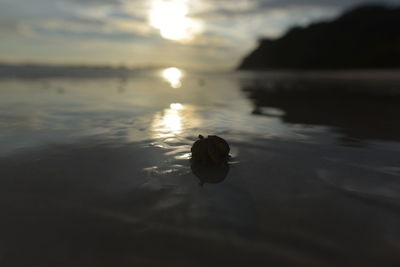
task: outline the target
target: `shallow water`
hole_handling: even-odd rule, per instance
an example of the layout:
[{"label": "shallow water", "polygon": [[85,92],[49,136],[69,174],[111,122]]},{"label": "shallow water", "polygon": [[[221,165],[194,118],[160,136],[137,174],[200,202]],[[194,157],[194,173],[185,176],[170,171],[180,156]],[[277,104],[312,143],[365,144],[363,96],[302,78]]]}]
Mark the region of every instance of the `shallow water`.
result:
[{"label": "shallow water", "polygon": [[[303,266],[399,266],[400,262],[400,90],[398,74],[332,73],[184,73],[182,77],[163,77],[160,71],[148,71],[125,76],[90,78],[43,77],[39,79],[0,79],[0,266]],[[232,157],[227,168],[211,175],[190,167],[190,147],[199,134],[218,134],[230,143]]]}]

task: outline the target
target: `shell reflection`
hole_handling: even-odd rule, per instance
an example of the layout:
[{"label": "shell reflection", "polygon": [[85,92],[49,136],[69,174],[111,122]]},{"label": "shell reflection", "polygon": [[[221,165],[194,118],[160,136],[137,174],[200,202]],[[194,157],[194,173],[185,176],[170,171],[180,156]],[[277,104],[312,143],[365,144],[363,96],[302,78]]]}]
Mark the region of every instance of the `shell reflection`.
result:
[{"label": "shell reflection", "polygon": [[208,165],[193,161],[191,165],[191,169],[193,174],[199,179],[199,185],[202,186],[207,183],[212,184],[217,184],[223,182],[226,178],[229,172],[229,165],[226,163],[219,166]]},{"label": "shell reflection", "polygon": [[199,125],[199,120],[195,112],[192,107],[180,104],[181,103],[172,103],[169,108],[166,109],[162,112],[155,115],[152,124],[153,138],[165,138],[174,137],[183,133],[188,129]]}]

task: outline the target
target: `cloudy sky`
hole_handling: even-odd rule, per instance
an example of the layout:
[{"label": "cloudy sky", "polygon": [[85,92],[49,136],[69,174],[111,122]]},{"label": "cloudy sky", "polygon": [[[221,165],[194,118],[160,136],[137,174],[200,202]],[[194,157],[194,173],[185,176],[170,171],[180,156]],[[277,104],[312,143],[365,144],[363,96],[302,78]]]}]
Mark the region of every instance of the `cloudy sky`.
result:
[{"label": "cloudy sky", "polygon": [[[367,0],[0,0],[0,62],[29,62],[63,64],[106,64],[136,66],[174,66],[186,68],[231,68],[237,65],[239,60],[254,47],[259,37],[278,37],[292,25],[306,25],[313,21],[333,18],[349,7],[371,2]],[[400,0],[382,0],[375,3],[400,5]]]}]

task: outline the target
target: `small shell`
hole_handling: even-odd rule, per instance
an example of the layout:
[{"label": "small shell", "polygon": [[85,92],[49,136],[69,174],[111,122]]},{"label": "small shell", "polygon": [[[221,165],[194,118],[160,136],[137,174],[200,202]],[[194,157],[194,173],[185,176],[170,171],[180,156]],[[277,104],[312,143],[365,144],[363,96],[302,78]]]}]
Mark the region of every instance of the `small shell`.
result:
[{"label": "small shell", "polygon": [[199,139],[193,145],[191,149],[192,155],[192,160],[200,162],[207,164],[219,165],[226,162],[229,156],[230,147],[226,141],[220,137],[214,135],[210,135],[206,138],[199,134]]}]

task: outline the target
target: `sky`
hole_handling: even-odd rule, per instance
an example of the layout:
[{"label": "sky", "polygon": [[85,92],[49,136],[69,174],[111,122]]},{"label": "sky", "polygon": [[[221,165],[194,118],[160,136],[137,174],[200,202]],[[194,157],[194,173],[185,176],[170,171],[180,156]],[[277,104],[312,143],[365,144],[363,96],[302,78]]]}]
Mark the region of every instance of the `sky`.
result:
[{"label": "sky", "polygon": [[[306,26],[312,22],[332,19],[348,8],[371,2],[367,0],[0,0],[0,62],[13,63],[27,63],[105,65],[137,67],[165,67],[169,66],[193,69],[225,69],[234,68],[242,58],[257,45],[257,40],[262,37],[273,38],[279,37],[294,25]],[[400,0],[380,0],[373,2],[399,6]]]}]

